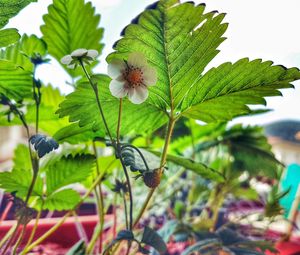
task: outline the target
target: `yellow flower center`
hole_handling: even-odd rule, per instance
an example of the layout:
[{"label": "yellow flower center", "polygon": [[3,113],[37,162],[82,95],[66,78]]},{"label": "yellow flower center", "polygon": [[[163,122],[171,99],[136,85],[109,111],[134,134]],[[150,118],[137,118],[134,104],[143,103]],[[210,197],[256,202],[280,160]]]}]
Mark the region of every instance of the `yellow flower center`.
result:
[{"label": "yellow flower center", "polygon": [[141,69],[137,68],[130,68],[127,72],[126,79],[131,87],[139,86],[143,84],[143,73]]}]

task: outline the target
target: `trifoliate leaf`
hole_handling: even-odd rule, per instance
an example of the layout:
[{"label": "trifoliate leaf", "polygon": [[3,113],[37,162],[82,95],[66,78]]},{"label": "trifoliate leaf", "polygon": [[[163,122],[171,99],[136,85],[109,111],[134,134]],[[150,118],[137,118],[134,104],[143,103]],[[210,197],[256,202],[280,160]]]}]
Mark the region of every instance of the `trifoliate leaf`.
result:
[{"label": "trifoliate leaf", "polygon": [[63,190],[55,192],[50,195],[46,197],[45,197],[43,209],[47,209],[52,211],[57,210],[59,211],[64,210],[70,210],[74,208],[79,202],[80,200],[80,196],[78,192],[72,189],[63,189]]},{"label": "trifoliate leaf", "polygon": [[[80,127],[84,127],[92,125],[91,128],[94,131],[98,131],[97,134],[103,137],[105,133],[104,125],[98,108],[95,95],[93,90],[89,84],[84,82],[79,84],[74,92],[68,95],[65,100],[60,104],[60,108],[57,112],[61,118],[62,117],[69,116],[69,122],[78,122]],[[145,103],[138,105],[132,104],[127,99],[123,101],[122,122],[121,129],[120,131],[121,135],[140,134],[147,132],[153,131],[163,125],[167,120],[167,116],[156,107]],[[106,75],[99,75],[94,77],[97,82],[100,100],[102,105],[103,111],[110,130],[114,136],[116,132],[119,108],[119,100],[112,96],[108,88],[110,80]],[[64,128],[64,133],[60,132],[59,137],[64,137],[65,140],[66,138],[65,132],[71,134],[74,132],[68,132],[68,128]],[[75,135],[78,135],[78,129],[76,130]],[[82,130],[86,133],[86,128]]]},{"label": "trifoliate leaf", "polygon": [[152,5],[135,19],[132,23],[124,29],[123,38],[117,42],[114,48],[116,51],[107,57],[109,63],[113,58],[126,59],[129,53],[134,52],[143,52],[150,64],[155,67],[158,73],[158,81],[157,85],[150,88],[150,102],[159,106],[162,110],[172,108],[176,109],[189,89],[201,76],[201,74],[209,62],[216,56],[218,52],[217,47],[225,40],[222,36],[226,30],[228,24],[221,24],[225,14],[216,14],[215,12],[205,13],[205,5],[200,5],[196,6],[190,2],[181,4],[176,0],[161,0]]},{"label": "trifoliate leaf", "polygon": [[250,61],[246,59],[242,59],[233,64],[226,63],[205,73],[204,69],[219,52],[217,48],[224,40],[223,35],[227,28],[227,24],[221,22],[225,15],[215,12],[205,13],[205,5],[196,5],[190,2],[182,3],[177,0],[161,0],[150,6],[142,13],[128,26],[124,30],[121,39],[115,44],[113,53],[108,56],[107,61],[110,62],[114,59],[127,59],[129,54],[135,52],[142,52],[146,57],[149,63],[157,70],[158,76],[157,85],[150,88],[150,94],[148,102],[173,115],[177,114],[207,122],[213,122],[221,120],[229,120],[236,116],[252,112],[247,105],[252,104],[265,104],[264,97],[280,95],[279,89],[292,87],[291,82],[300,79],[300,71],[295,68],[287,69],[282,66],[273,66],[271,61],[263,62],[259,60]]},{"label": "trifoliate leaf", "polygon": [[[79,48],[94,49],[101,53],[103,46],[100,42],[103,36],[103,28],[99,28],[100,16],[101,15],[95,14],[95,9],[90,2],[85,3],[85,0],[54,0],[52,5],[48,6],[48,13],[43,17],[45,24],[40,28],[43,34],[43,38],[47,44],[49,53],[60,62],[61,58]],[[74,70],[66,68],[66,66],[63,66],[68,73],[72,76],[77,76]]]},{"label": "trifoliate leaf", "polygon": [[2,29],[4,30],[0,30],[0,48],[5,47],[18,41],[20,37],[20,36],[17,29]]},{"label": "trifoliate leaf", "polygon": [[74,157],[72,156],[64,157],[48,166],[48,170],[46,172],[46,177],[47,193],[48,195],[61,188],[70,184],[77,183],[84,181],[92,174],[95,160],[94,156],[90,155],[78,155]]}]

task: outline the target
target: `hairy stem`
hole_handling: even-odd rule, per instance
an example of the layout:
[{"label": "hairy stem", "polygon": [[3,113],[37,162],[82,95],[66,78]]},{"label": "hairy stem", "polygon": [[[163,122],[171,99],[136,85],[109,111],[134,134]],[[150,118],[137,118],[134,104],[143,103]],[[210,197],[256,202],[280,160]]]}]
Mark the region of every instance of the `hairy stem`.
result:
[{"label": "hairy stem", "polygon": [[92,80],[85,67],[84,66],[83,62],[80,59],[80,64],[88,80],[95,94],[98,108],[100,112],[101,118],[104,124],[106,131],[112,143],[113,143],[113,139],[107,124],[104,114],[99,97],[99,95],[97,85],[94,84]]},{"label": "hairy stem", "polygon": [[[166,163],[168,149],[170,144],[173,131],[176,121],[176,119],[175,119],[171,116],[169,119],[166,136],[165,137],[165,141],[163,151],[161,158],[160,167],[161,167],[160,171],[163,171],[163,168]],[[152,199],[152,197],[156,189],[157,188],[152,188],[149,192],[145,201],[134,223],[134,226],[135,228],[142,217],[147,208],[150,203]]]},{"label": "hairy stem", "polygon": [[125,213],[125,217],[126,229],[129,229],[128,217],[128,213],[126,200],[125,193],[122,194],[123,200]]},{"label": "hairy stem", "polygon": [[117,132],[117,142],[119,145],[120,141],[120,131],[121,125],[122,109],[122,98],[120,98],[119,105],[119,110],[118,119],[117,130],[116,134]]},{"label": "hairy stem", "polygon": [[[129,230],[132,230],[133,224],[133,198],[131,185],[129,175],[125,164],[121,155],[120,156],[122,148],[120,146],[120,130],[121,126],[122,110],[122,99],[120,99],[119,108],[118,120],[117,131],[117,147],[116,145],[117,154],[122,165],[123,169],[126,179],[128,187],[129,197],[130,201],[129,210]],[[126,201],[124,198],[125,208],[125,216],[127,229],[128,229],[128,225],[127,218],[128,220],[127,214],[127,210]]]},{"label": "hairy stem", "polygon": [[120,159],[120,161],[122,165],[126,179],[128,187],[129,198],[130,202],[129,215],[129,230],[132,230],[133,226],[133,198],[131,185],[129,175],[127,169],[123,160],[121,156]]},{"label": "hairy stem", "polygon": [[[88,245],[87,248],[87,254],[90,254],[93,250],[98,239],[100,236],[100,254],[101,252],[103,239],[102,241],[104,222],[104,202],[101,183],[100,181],[99,184],[95,187],[96,201],[98,209],[99,221],[99,228],[96,229],[93,234],[91,241]],[[96,166],[97,174],[99,177],[100,173],[100,169],[98,160],[98,156],[95,141],[93,141],[93,150],[94,154],[96,157]],[[97,189],[98,186],[98,191]]]}]

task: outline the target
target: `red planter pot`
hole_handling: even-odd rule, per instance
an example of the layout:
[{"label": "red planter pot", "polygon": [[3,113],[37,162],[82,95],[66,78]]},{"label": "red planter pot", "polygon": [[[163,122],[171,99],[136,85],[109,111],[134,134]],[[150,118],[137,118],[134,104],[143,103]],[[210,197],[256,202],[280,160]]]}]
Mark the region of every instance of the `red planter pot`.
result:
[{"label": "red planter pot", "polygon": [[[75,217],[69,217],[57,230],[41,243],[52,253],[32,253],[35,254],[43,254],[60,255],[64,254],[67,250],[80,240],[80,237],[77,230],[75,221]],[[88,239],[90,239],[96,226],[99,219],[97,215],[90,216],[79,216],[78,219],[82,226],[85,232]],[[40,219],[38,227],[35,236],[34,241],[41,236],[54,226],[58,222],[60,218],[48,218],[44,219]],[[7,232],[16,222],[15,220],[3,221],[0,227],[0,239],[4,237]],[[22,244],[26,244],[34,226],[35,221],[33,220],[26,226],[26,233],[23,240]],[[107,215],[106,220],[108,221],[112,219],[112,215]]]},{"label": "red planter pot", "polygon": [[[59,228],[42,243],[46,247],[43,247],[43,252],[38,252],[38,248],[36,253],[30,253],[33,255],[37,254],[50,255],[61,255],[65,254],[67,250],[79,241],[80,237],[78,234],[76,226],[74,217],[69,217]],[[289,242],[282,242],[277,244],[276,247],[280,253],[280,255],[300,255],[300,240],[294,239]],[[78,219],[82,225],[84,229],[88,239],[91,239],[92,235],[98,221],[98,215],[93,215],[91,216],[79,216]],[[38,228],[36,232],[35,239],[41,236],[56,224],[60,218],[49,218],[45,219],[40,219]],[[2,222],[0,229],[0,239],[4,237],[7,232],[17,221],[12,220]],[[26,226],[26,232],[25,236],[23,240],[24,245],[27,241],[34,225],[34,219]],[[108,214],[106,217],[106,221],[111,221],[113,216]],[[266,255],[274,255],[270,252],[267,252]],[[169,244],[170,247],[172,251],[172,244]]]}]

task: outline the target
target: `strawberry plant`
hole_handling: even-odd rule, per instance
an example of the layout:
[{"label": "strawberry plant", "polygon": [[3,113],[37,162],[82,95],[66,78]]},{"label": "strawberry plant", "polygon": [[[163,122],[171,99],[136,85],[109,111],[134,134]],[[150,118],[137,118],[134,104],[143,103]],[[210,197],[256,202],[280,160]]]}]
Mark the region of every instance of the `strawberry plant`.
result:
[{"label": "strawberry plant", "polygon": [[[207,10],[205,4],[183,3],[177,0],[160,0],[149,6],[122,31],[120,40],[114,44],[112,52],[106,57],[107,73],[98,73],[97,68],[104,45],[103,40],[104,29],[100,25],[100,15],[96,13],[92,3],[81,0],[54,0],[44,15],[41,27],[42,38],[32,35],[19,35],[16,29],[2,29],[9,19],[32,1],[25,1],[0,4],[0,9],[4,11],[0,21],[0,126],[22,126],[26,134],[26,143],[20,143],[15,150],[12,168],[0,174],[0,187],[12,195],[17,223],[0,242],[1,254],[27,254],[54,232],[92,195],[96,205],[99,221],[90,240],[80,240],[67,254],[122,254],[125,246],[125,254],[167,254],[167,244],[172,238],[185,236],[191,242],[183,254],[222,252],[229,254],[260,254],[269,247],[266,243],[251,242],[230,229],[217,227],[219,213],[230,194],[238,200],[242,197],[258,199],[257,194],[242,177],[246,175],[250,179],[260,175],[278,180],[283,165],[275,157],[260,127],[227,126],[227,122],[237,117],[265,112],[252,109],[249,105],[266,105],[266,97],[281,95],[280,89],[293,88],[293,82],[300,79],[300,71],[296,68],[287,68],[269,61],[241,59],[233,63],[227,62],[211,69],[206,68],[218,53],[228,26],[224,21],[225,14]],[[44,84],[42,77],[36,78],[36,70],[42,65],[56,61],[67,72],[73,91],[66,96],[52,84]],[[163,228],[157,231],[142,223],[152,210],[156,203],[166,216],[170,211],[177,222],[167,231]],[[44,210],[66,212],[57,224],[41,236],[35,237],[39,221]],[[107,232],[105,217],[109,207],[119,211],[112,224],[113,235],[108,241],[103,237]],[[24,245],[25,228],[31,220],[35,220],[35,227]],[[190,218],[191,212],[201,203],[207,204],[197,217]],[[282,194],[275,188],[272,192],[273,202],[279,206],[278,199]],[[80,184],[85,190],[84,194],[78,192],[74,184]],[[180,203],[176,196],[180,191],[184,198]],[[165,202],[173,202],[172,207]],[[203,238],[202,230],[206,231]]]}]

